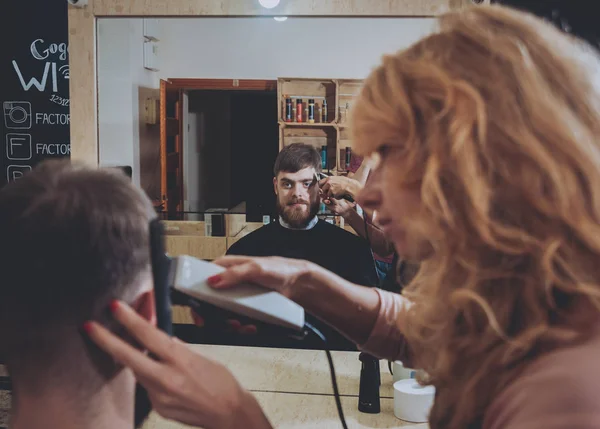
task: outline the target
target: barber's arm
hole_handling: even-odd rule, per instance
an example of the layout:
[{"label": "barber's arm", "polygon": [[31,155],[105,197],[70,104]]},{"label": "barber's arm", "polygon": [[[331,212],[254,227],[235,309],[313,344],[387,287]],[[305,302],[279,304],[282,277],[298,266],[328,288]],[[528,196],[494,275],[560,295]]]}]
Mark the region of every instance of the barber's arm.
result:
[{"label": "barber's arm", "polygon": [[371,168],[371,159],[367,159],[362,161],[360,165],[356,171],[348,173],[348,177],[354,179],[360,183],[364,186],[369,175]]},{"label": "barber's arm", "polygon": [[227,256],[214,261],[218,264],[228,268],[225,272],[209,280],[210,285],[217,288],[226,288],[247,282],[254,283],[279,292],[301,305],[309,312],[335,328],[357,344],[362,344],[369,339],[379,314],[380,304],[379,294],[372,288],[356,285],[317,265],[309,262],[276,257],[260,258],[237,256]]},{"label": "barber's arm", "polygon": [[[367,222],[367,228],[370,245],[374,252],[383,256],[391,255],[394,251],[392,242],[387,239],[382,231],[370,222]],[[355,210],[348,210],[343,216],[345,220],[356,232],[360,237],[366,237],[365,228],[365,222],[362,216]]]},{"label": "barber's arm", "polygon": [[[355,209],[355,204],[342,199],[337,200],[332,198],[322,200],[334,214],[342,216],[347,223],[354,229],[359,236],[366,238],[365,227],[365,222],[363,218]],[[385,256],[390,255],[394,252],[393,243],[386,238],[384,233],[370,222],[366,222],[370,245],[373,251],[379,255]]]}]

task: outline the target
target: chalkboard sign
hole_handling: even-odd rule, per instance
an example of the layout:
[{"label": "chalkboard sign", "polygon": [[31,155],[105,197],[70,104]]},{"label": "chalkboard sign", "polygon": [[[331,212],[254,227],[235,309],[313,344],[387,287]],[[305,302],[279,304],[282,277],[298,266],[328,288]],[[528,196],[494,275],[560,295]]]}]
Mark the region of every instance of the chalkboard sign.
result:
[{"label": "chalkboard sign", "polygon": [[5,34],[0,52],[0,103],[3,117],[0,121],[0,186],[19,178],[43,159],[70,156],[70,128],[67,0],[18,0],[2,7],[2,26]]}]

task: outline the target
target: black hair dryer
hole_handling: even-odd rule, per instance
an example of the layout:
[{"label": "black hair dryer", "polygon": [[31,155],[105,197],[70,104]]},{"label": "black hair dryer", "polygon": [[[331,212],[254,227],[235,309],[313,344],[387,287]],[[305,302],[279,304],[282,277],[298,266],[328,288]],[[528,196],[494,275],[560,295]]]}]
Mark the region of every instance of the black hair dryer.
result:
[{"label": "black hair dryer", "polygon": [[380,413],[380,386],[381,382],[380,373],[380,365],[379,360],[373,356],[363,352],[359,353],[359,359],[362,363],[359,391],[358,408],[360,412],[372,414],[376,414]]}]

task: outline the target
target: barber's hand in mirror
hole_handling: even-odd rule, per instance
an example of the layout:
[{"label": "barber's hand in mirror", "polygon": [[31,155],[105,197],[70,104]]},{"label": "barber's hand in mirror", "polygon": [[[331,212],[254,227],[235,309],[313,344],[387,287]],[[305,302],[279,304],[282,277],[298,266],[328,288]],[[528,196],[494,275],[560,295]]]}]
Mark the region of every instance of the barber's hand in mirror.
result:
[{"label": "barber's hand in mirror", "polygon": [[348,212],[356,207],[356,204],[348,201],[344,199],[326,198],[322,202],[336,215],[343,216],[347,214]]},{"label": "barber's hand in mirror", "polygon": [[[235,319],[228,319],[225,326],[223,326],[223,330],[227,332],[235,332],[239,334],[248,335],[256,335],[258,331],[256,326],[251,324],[246,325],[242,324],[239,320]],[[191,314],[194,324],[200,327],[205,327],[205,320],[202,314],[200,314],[196,309],[192,308],[190,310]]]},{"label": "barber's hand in mirror", "polygon": [[121,364],[131,369],[140,384],[146,388],[155,411],[165,418],[177,421],[187,425],[203,427],[207,429],[236,428],[243,427],[265,429],[271,428],[254,397],[242,388],[229,371],[222,365],[193,352],[185,343],[162,332],[124,303],[114,301],[111,306],[114,317],[140,345],[157,357],[153,359],[143,351],[136,348],[111,332],[96,322],[88,322],[83,326],[90,338],[101,348]]},{"label": "barber's hand in mirror", "polygon": [[319,183],[319,187],[323,198],[333,198],[340,199],[347,195],[354,196],[361,186],[356,180],[342,176],[332,176],[322,179]]}]

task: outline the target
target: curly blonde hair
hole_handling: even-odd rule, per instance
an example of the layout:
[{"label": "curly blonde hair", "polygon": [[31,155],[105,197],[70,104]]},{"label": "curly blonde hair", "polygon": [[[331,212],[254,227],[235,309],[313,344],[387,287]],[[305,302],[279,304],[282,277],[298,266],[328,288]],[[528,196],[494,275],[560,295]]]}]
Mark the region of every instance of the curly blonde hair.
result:
[{"label": "curly blonde hair", "polygon": [[353,136],[356,151],[366,156],[385,144],[394,146],[403,154],[394,183],[386,183],[389,192],[416,183],[420,188],[423,215],[410,220],[408,227],[422,231],[434,249],[404,293],[414,304],[399,321],[419,367],[425,369],[438,392],[430,417],[430,428],[479,428],[490,402],[536,357],[550,349],[583,339],[600,315],[600,115],[599,60],[594,50],[532,15],[499,6],[478,6],[441,16],[438,31],[395,55],[385,56],[382,63],[367,79],[352,112]]}]

